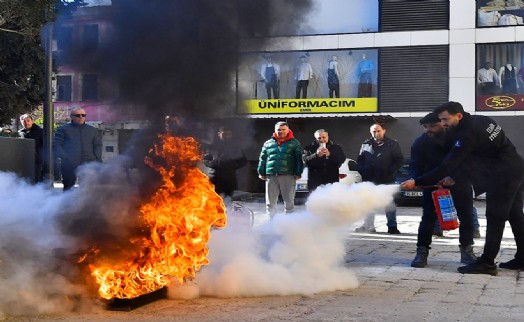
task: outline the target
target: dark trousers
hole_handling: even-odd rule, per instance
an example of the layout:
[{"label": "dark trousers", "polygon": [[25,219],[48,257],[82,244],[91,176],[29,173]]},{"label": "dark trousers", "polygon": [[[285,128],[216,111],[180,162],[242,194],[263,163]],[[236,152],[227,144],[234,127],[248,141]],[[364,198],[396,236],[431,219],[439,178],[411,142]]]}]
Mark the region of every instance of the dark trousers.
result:
[{"label": "dark trousers", "polygon": [[37,183],[42,182],[44,177],[43,174],[43,164],[41,163],[35,163],[35,179],[34,177],[35,183]]},{"label": "dark trousers", "polygon": [[215,192],[220,195],[223,196],[227,196],[232,197],[234,193],[238,186],[236,177],[224,178],[214,177],[210,179],[211,183],[213,183],[215,187]]},{"label": "dark trousers", "polygon": [[517,247],[517,260],[524,264],[524,259],[519,258],[519,254],[523,254],[524,250],[524,221],[523,206],[524,184],[524,177],[520,174],[515,174],[517,178],[511,181],[497,187],[486,193],[486,217],[487,221],[485,247],[482,257],[486,262],[492,264],[498,254],[506,221],[509,221]]},{"label": "dark trousers", "polygon": [[309,80],[299,80],[296,85],[296,94],[295,98],[297,99],[300,98],[300,94],[302,91],[302,98],[307,98],[307,89],[309,84]]},{"label": "dark trousers", "polygon": [[[473,201],[471,183],[467,182],[458,182],[454,185],[450,187],[445,187],[450,189],[454,204],[460,221],[459,232],[459,241],[461,246],[466,246],[473,245],[473,235],[474,231],[473,214]],[[437,219],[435,208],[432,197],[432,192],[436,189],[424,189],[423,194],[423,212],[418,232],[417,246],[423,246],[428,247],[431,245],[434,226]]]},{"label": "dark trousers", "polygon": [[[279,82],[275,80],[275,81],[266,82],[265,85],[267,93],[267,99],[271,99],[273,97],[274,99],[278,99],[279,97]],[[272,97],[271,92],[273,92],[273,96]]]},{"label": "dark trousers", "polygon": [[371,74],[369,73],[362,73],[360,77],[360,79],[358,87],[358,97],[372,97],[372,81]]},{"label": "dark trousers", "polygon": [[329,93],[329,97],[332,98],[333,98],[333,93],[334,93],[336,98],[339,98],[340,96],[339,83],[332,83],[328,82]]},{"label": "dark trousers", "polygon": [[496,92],[496,84],[493,82],[484,82],[479,85],[479,91],[481,95],[494,95]]},{"label": "dark trousers", "polygon": [[75,184],[77,179],[76,172],[76,168],[80,165],[65,162],[62,160],[61,168],[62,180],[64,188],[62,189],[65,191],[71,189]]}]

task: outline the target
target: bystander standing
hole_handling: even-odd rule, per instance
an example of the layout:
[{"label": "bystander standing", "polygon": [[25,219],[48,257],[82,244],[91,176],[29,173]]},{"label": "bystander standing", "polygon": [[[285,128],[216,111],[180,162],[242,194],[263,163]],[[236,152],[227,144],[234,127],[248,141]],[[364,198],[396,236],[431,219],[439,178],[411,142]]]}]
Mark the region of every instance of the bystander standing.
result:
[{"label": "bystander standing", "polygon": [[34,123],[32,116],[28,114],[23,114],[19,119],[24,128],[19,131],[21,137],[34,140],[35,148],[35,166],[34,181],[37,183],[42,181],[44,177],[43,172],[43,139],[44,133],[41,127]]},{"label": "bystander standing", "polygon": [[339,167],[345,162],[345,155],[342,149],[338,144],[334,144],[329,138],[329,134],[325,129],[320,129],[314,132],[315,141],[311,144],[305,147],[303,151],[303,160],[308,169],[308,179],[307,183],[309,192],[311,192],[321,185],[340,181],[339,180]]},{"label": "bystander standing", "polygon": [[282,121],[276,123],[272,137],[263,144],[259,158],[258,169],[259,178],[265,181],[266,185],[266,210],[271,219],[276,215],[276,207],[279,194],[281,194],[284,202],[286,214],[294,211],[294,200],[296,189],[296,180],[300,178],[304,167],[301,156],[302,151],[300,143],[294,136],[287,123]]},{"label": "bystander standing", "polygon": [[102,145],[101,138],[96,128],[85,123],[87,114],[83,108],[76,108],[71,111],[71,122],[59,127],[54,137],[53,144],[55,156],[61,158],[61,168],[62,180],[64,187],[64,191],[71,189],[77,181],[76,173],[77,167],[85,163],[96,161],[101,161],[101,155]]},{"label": "bystander standing", "polygon": [[[386,136],[386,129],[383,124],[374,123],[370,127],[371,138],[367,139],[362,143],[359,155],[357,161],[357,170],[361,175],[363,181],[368,181],[377,184],[391,184],[395,182],[396,176],[398,171],[404,163],[404,159],[398,142]],[[401,234],[397,227],[396,214],[396,204],[392,201],[385,209],[389,234]],[[370,214],[365,219],[364,224],[360,227],[356,228],[356,232],[375,232],[374,222],[375,214]]]},{"label": "bystander standing", "polygon": [[206,149],[204,156],[204,165],[209,168],[208,174],[211,182],[215,185],[215,190],[218,194],[232,197],[235,190],[238,188],[238,184],[236,171],[247,164],[247,159],[239,145],[234,139],[233,133],[231,128],[224,126],[220,126],[218,133],[218,139]]}]

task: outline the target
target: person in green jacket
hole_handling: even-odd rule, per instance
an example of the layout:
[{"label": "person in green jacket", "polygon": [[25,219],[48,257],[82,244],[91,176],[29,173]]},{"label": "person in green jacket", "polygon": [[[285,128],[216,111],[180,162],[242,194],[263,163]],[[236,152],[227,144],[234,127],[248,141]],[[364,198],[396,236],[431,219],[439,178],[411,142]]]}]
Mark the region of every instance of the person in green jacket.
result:
[{"label": "person in green jacket", "polygon": [[296,180],[300,179],[304,166],[302,160],[302,149],[299,141],[294,137],[293,133],[286,122],[280,121],[275,124],[275,129],[272,137],[263,144],[259,159],[258,169],[259,179],[266,181],[266,211],[272,220],[276,213],[276,207],[280,193],[284,202],[286,214],[293,212],[296,187]]}]

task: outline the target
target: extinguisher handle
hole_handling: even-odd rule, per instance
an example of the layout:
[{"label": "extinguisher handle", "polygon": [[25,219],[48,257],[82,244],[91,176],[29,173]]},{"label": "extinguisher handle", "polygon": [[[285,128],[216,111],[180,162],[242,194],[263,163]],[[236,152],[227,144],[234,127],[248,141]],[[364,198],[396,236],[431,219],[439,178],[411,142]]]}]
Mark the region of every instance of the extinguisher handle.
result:
[{"label": "extinguisher handle", "polygon": [[417,186],[417,187],[421,189],[425,189],[436,188],[441,189],[442,187],[443,186],[436,184],[438,185],[433,185]]}]

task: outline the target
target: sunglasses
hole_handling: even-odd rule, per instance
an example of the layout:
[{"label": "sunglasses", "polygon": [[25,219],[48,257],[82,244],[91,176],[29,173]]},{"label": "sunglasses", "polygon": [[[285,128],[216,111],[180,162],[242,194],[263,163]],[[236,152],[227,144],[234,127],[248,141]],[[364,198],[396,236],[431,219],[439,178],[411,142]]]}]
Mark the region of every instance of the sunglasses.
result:
[{"label": "sunglasses", "polygon": [[73,114],[75,115],[70,115],[72,116],[80,118],[81,117],[86,117],[86,114]]}]

